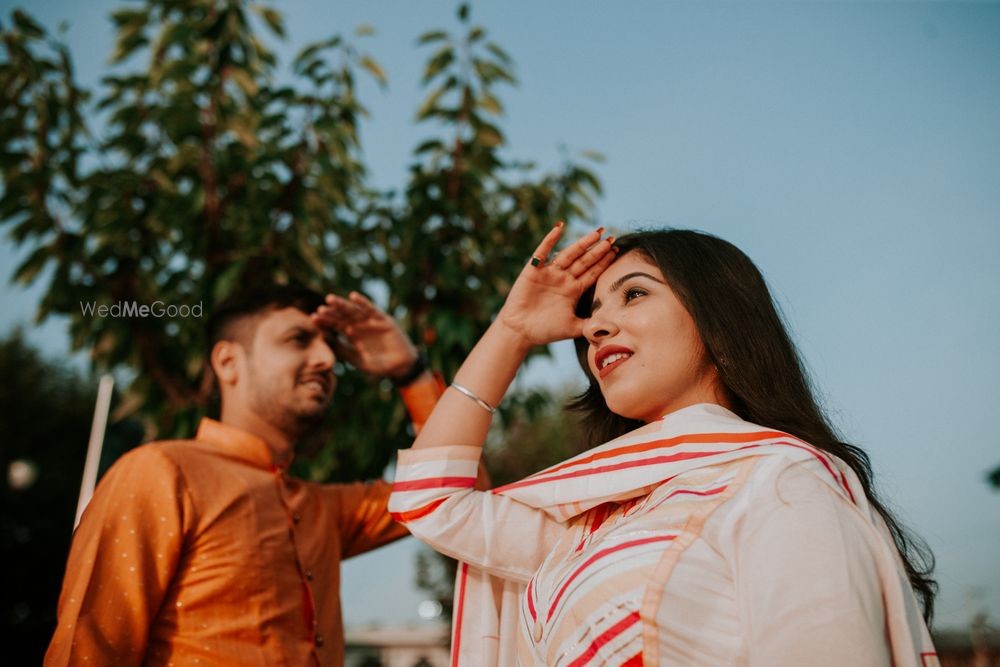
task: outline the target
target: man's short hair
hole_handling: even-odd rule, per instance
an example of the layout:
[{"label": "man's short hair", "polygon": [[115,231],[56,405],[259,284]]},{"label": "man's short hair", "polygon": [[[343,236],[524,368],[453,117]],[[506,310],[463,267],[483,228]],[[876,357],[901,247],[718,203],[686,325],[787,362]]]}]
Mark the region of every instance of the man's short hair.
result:
[{"label": "man's short hair", "polygon": [[214,310],[208,321],[209,351],[221,340],[233,340],[249,346],[255,331],[255,317],[268,311],[293,307],[309,315],[324,303],[324,297],[319,292],[300,285],[265,284],[239,290],[219,304]]}]

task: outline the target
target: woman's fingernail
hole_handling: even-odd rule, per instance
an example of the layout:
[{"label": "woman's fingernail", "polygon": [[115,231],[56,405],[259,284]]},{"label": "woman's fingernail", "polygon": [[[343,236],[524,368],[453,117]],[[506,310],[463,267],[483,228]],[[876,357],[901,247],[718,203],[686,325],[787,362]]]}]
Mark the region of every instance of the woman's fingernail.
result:
[{"label": "woman's fingernail", "polygon": [[564,221],[557,221],[556,225],[554,225],[558,228],[562,228],[565,224]]},{"label": "woman's fingernail", "polygon": [[615,241],[615,237],[613,236],[609,236],[605,239],[608,243],[613,245]]},{"label": "woman's fingernail", "polygon": [[603,234],[605,230],[605,227],[601,226],[603,227],[600,227],[596,230],[599,235]]}]

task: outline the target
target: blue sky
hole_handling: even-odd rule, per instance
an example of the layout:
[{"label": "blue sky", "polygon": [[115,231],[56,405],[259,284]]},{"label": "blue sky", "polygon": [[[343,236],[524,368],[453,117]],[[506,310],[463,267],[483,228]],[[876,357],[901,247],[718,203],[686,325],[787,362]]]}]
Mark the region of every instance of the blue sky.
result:
[{"label": "blue sky", "polygon": [[[473,16],[515,57],[520,86],[504,93],[509,154],[555,167],[560,161],[559,145],[601,151],[608,161],[597,169],[606,189],[598,207],[601,222],[617,230],[668,225],[704,229],[736,243],[758,263],[778,300],[835,423],[870,454],[884,495],[913,529],[927,539],[939,559],[939,626],[963,625],[972,609],[987,608],[994,625],[1000,621],[1000,498],[985,484],[984,472],[1000,464],[1000,437],[993,431],[1000,394],[1000,260],[1000,5],[992,3],[802,3],[516,2],[473,5]],[[282,4],[289,32],[286,54],[307,42],[369,22],[378,32],[367,44],[391,78],[387,92],[366,84],[361,91],[373,117],[362,127],[373,183],[385,187],[402,185],[411,150],[425,133],[411,122],[421,96],[418,84],[423,58],[414,41],[424,29],[455,26],[452,2],[290,0]],[[348,623],[415,621],[420,594],[411,590],[412,539],[345,565],[344,612]],[[52,0],[32,3],[32,12],[50,28],[69,20],[68,38],[83,83],[97,82],[112,47],[108,0],[79,3]],[[40,290],[11,288],[0,287],[2,329],[31,318]],[[578,383],[580,379],[567,346],[557,346],[555,360],[530,369],[522,382]],[[67,353],[65,326],[55,321],[32,335],[51,355]],[[9,275],[17,254],[6,239],[0,245],[0,274]],[[16,3],[0,0],[4,20]]]}]

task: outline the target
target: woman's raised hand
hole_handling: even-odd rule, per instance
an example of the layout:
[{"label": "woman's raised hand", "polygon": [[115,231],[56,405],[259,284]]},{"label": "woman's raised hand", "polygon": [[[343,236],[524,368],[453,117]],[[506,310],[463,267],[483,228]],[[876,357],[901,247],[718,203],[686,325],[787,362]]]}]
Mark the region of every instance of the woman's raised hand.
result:
[{"label": "woman's raised hand", "polygon": [[550,259],[550,255],[564,230],[564,224],[559,222],[544,238],[515,282],[498,316],[499,321],[519,336],[530,346],[581,336],[584,321],[576,316],[575,307],[580,297],[614,260],[613,237],[602,238],[603,228],[588,233]]}]

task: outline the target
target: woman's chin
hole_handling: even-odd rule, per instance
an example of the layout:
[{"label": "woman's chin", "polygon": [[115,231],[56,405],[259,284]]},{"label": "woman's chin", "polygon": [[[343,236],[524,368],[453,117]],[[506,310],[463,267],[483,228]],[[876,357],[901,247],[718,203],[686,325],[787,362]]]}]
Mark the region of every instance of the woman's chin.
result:
[{"label": "woman's chin", "polygon": [[648,423],[652,419],[647,419],[644,413],[633,405],[618,405],[607,402],[608,407],[611,412],[618,416],[626,419]]}]

